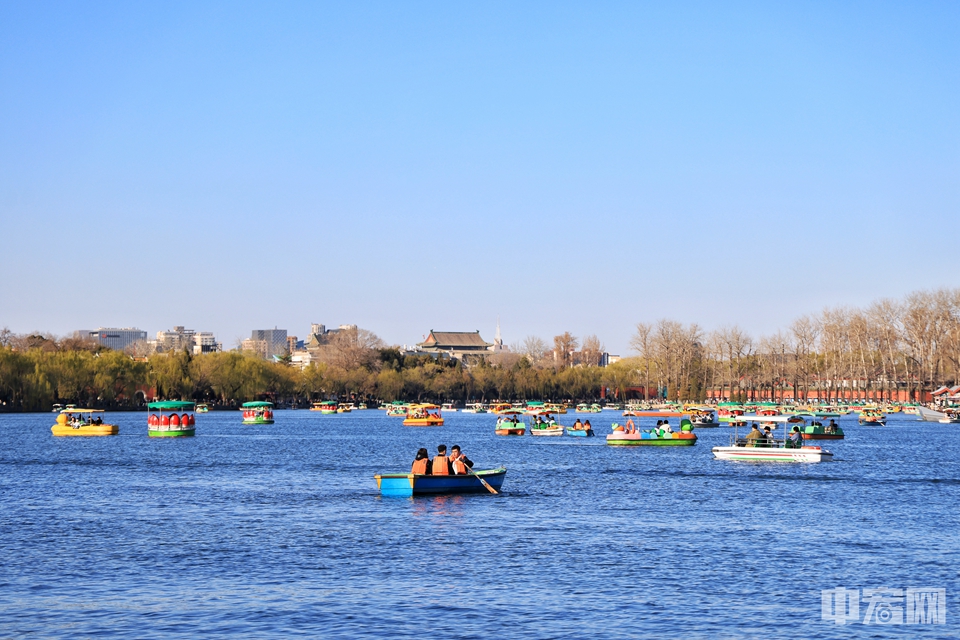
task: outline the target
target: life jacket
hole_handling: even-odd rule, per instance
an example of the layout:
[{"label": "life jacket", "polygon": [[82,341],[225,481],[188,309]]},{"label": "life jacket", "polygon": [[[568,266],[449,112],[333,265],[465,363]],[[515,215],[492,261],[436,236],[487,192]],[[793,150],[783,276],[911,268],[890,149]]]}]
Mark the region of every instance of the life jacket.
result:
[{"label": "life jacket", "polygon": [[432,464],[432,475],[449,475],[448,457],[438,455],[434,457]]},{"label": "life jacket", "polygon": [[414,474],[425,475],[427,472],[428,464],[429,460],[426,458],[422,458],[413,462],[411,473]]},{"label": "life jacket", "polygon": [[453,470],[454,474],[467,474],[467,468],[463,461],[459,458],[452,460]]}]

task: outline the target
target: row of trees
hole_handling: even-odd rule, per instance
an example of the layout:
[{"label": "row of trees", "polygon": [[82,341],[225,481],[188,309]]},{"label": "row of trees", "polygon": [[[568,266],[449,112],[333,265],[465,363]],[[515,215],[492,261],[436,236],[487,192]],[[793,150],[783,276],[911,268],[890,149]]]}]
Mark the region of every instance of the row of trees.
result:
[{"label": "row of trees", "polygon": [[597,366],[604,348],[595,335],[581,340],[567,333],[554,337],[552,345],[534,336],[469,368],[455,360],[400,353],[366,330],[346,332],[317,352],[317,361],[303,369],[236,351],[198,355],[181,352],[135,357],[74,338],[58,339],[40,334],[20,335],[0,330],[0,405],[6,410],[43,410],[58,402],[107,407],[140,405],[150,397],[190,399],[228,405],[259,398],[301,403],[328,398],[464,402],[494,400],[597,400],[605,388],[619,399],[664,397],[672,400],[735,399],[836,399],[854,396],[901,400],[924,400],[934,388],[960,381],[960,289],[915,293],[901,301],[881,300],[864,309],[836,308],[796,319],[788,329],[756,340],[737,325],[707,332],[696,324],[686,325],[669,319],[639,324],[630,344],[637,355],[604,367]]},{"label": "row of trees", "polygon": [[739,326],[729,326],[708,333],[695,324],[686,326],[670,320],[639,324],[630,345],[640,356],[629,363],[632,373],[630,381],[664,390],[670,399],[702,399],[708,395],[734,399],[757,398],[835,399],[853,397],[921,401],[929,398],[930,392],[940,386],[956,384],[960,377],[960,289],[913,293],[901,301],[881,300],[864,309],[843,307],[826,309],[818,315],[798,317],[787,330],[755,339]]},{"label": "row of trees", "polygon": [[150,398],[187,399],[231,406],[247,400],[267,397],[279,402],[303,404],[325,398],[392,401],[397,400],[452,402],[485,401],[495,399],[594,398],[606,381],[604,368],[594,367],[535,368],[526,358],[505,355],[469,368],[454,360],[433,358],[425,355],[405,356],[395,349],[378,349],[367,359],[368,364],[349,368],[323,361],[301,369],[282,362],[270,362],[240,351],[194,355],[185,351],[134,358],[120,352],[98,349],[44,351],[38,348],[21,351],[0,346],[0,404],[6,410],[47,410],[55,403],[108,408],[140,406]]}]

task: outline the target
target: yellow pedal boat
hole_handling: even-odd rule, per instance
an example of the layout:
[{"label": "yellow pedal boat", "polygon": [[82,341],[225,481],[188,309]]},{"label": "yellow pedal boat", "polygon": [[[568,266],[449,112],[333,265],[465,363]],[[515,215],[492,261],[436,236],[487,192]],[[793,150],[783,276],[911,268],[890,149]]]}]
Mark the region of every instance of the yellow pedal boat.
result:
[{"label": "yellow pedal boat", "polygon": [[101,418],[97,414],[103,414],[104,410],[82,409],[71,408],[62,410],[57,418],[56,424],[51,427],[52,435],[57,436],[102,436],[115,435],[119,433],[119,426],[103,423]]}]

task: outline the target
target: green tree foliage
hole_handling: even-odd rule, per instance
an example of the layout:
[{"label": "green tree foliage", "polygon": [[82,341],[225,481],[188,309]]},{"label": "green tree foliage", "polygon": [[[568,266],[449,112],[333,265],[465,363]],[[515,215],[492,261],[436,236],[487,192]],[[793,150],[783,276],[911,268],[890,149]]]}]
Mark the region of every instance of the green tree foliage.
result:
[{"label": "green tree foliage", "polygon": [[737,326],[722,327],[708,333],[695,324],[685,325],[668,319],[638,324],[630,345],[638,355],[602,368],[595,365],[604,348],[596,336],[586,336],[581,343],[567,332],[554,338],[554,351],[540,338],[529,337],[510,352],[493,354],[469,368],[451,359],[423,354],[405,355],[365,330],[345,331],[325,346],[316,362],[301,370],[287,362],[266,361],[241,351],[195,355],[180,351],[135,358],[78,338],[59,339],[41,334],[17,335],[0,328],[0,411],[47,411],[55,403],[106,408],[135,407],[146,399],[187,399],[231,406],[257,398],[305,404],[322,399],[342,399],[474,402],[500,400],[597,401],[604,387],[620,401],[665,392],[670,400],[701,400],[709,394],[739,400],[762,398],[806,397],[839,398],[853,389],[868,392],[875,398],[920,399],[939,386],[960,384],[960,289],[912,293],[902,301],[881,300],[865,309],[826,309],[816,316],[802,316],[785,331],[755,340]]}]

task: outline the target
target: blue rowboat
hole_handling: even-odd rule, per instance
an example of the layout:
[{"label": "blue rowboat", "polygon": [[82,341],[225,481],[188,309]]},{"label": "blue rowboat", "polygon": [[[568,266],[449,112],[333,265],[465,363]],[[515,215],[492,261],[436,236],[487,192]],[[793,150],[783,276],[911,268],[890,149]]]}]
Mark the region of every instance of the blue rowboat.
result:
[{"label": "blue rowboat", "polygon": [[592,429],[588,430],[584,430],[572,429],[568,427],[565,432],[567,436],[584,437],[594,436],[594,433]]},{"label": "blue rowboat", "polygon": [[[382,496],[393,496],[408,497],[416,495],[457,494],[468,493],[487,493],[488,491],[475,475],[418,475],[407,473],[400,474],[378,474],[374,476]],[[481,477],[491,486],[498,491],[504,482],[506,470],[503,466],[496,469],[474,471],[476,475]]]}]

